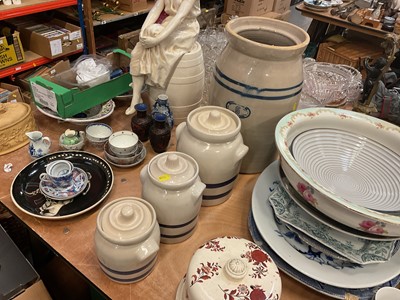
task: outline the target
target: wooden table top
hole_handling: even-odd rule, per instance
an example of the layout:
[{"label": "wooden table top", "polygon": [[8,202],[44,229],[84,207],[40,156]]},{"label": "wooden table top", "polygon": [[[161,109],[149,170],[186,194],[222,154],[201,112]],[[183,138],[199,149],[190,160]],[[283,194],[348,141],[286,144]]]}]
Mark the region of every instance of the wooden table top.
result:
[{"label": "wooden table top", "polygon": [[[19,210],[13,203],[9,192],[13,179],[31,160],[28,154],[27,146],[6,155],[0,156],[1,172],[1,180],[0,201],[19,219],[24,223],[58,254],[106,295],[113,299],[154,299],[158,298],[167,299],[175,299],[176,288],[185,273],[192,255],[198,247],[208,240],[216,237],[229,235],[241,237],[251,240],[247,224],[252,191],[259,174],[240,174],[233,190],[232,196],[224,203],[218,206],[201,208],[198,225],[193,235],[187,240],[178,244],[161,244],[158,260],[152,273],[142,281],[132,284],[121,284],[111,281],[101,270],[95,254],[94,237],[97,216],[101,208],[107,203],[124,196],[132,196],[141,197],[141,184],[139,178],[139,173],[141,169],[155,154],[151,148],[150,143],[145,142],[148,154],[144,162],[135,168],[124,169],[112,167],[115,179],[114,185],[111,192],[102,204],[82,215],[67,219],[59,220],[50,220],[35,218]],[[51,151],[58,151],[58,138],[67,128],[84,130],[84,126],[61,122],[43,115],[35,108],[34,113],[38,129],[53,140]],[[332,299],[305,286],[281,272],[283,288],[281,300],[306,300]],[[114,131],[125,129],[130,131],[130,118],[123,114],[129,103],[120,101],[116,103],[116,108],[113,114],[102,121],[112,126]],[[90,145],[86,145],[84,151],[103,156],[101,152]],[[3,168],[5,163],[12,163],[13,167],[11,173],[4,173]],[[176,140],[173,134],[169,150],[174,150]]]}]

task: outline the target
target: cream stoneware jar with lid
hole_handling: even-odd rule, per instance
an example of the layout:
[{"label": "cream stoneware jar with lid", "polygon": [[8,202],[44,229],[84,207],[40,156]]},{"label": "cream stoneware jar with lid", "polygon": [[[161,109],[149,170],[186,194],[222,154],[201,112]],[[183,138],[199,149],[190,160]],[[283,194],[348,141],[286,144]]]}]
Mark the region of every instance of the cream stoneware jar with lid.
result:
[{"label": "cream stoneware jar with lid", "polygon": [[202,181],[206,184],[206,188],[203,194],[202,206],[209,206],[221,204],[229,198],[240,169],[241,163],[243,158],[247,153],[249,149],[243,142],[242,136],[240,132],[241,128],[241,122],[239,118],[236,114],[225,108],[214,106],[204,106],[195,109],[189,113],[186,122],[179,124],[176,129],[177,145],[177,151],[188,154],[196,160],[200,169],[199,174]]},{"label": "cream stoneware jar with lid", "polygon": [[205,188],[205,184],[201,182],[199,175],[199,168],[197,163],[193,158],[186,154],[178,152],[167,152],[156,155],[141,171],[140,178],[142,185],[142,198],[151,203],[155,210],[160,228],[162,243],[178,243],[184,241],[192,235],[196,226],[202,201],[202,194]]},{"label": "cream stoneware jar with lid", "polygon": [[143,279],[151,273],[156,262],[160,241],[160,232],[156,217],[155,211],[151,204],[141,198],[131,197],[124,197],[113,201],[102,208],[97,218],[97,225],[95,235],[95,249],[101,268],[110,279],[119,283],[131,283],[139,281]]},{"label": "cream stoneware jar with lid", "polygon": [[187,273],[180,283],[177,290],[176,300],[190,300],[243,299],[254,300],[263,299],[278,300],[281,294],[282,284],[278,268],[268,254],[262,250],[259,246],[252,242],[243,238],[226,236],[211,240],[202,245],[194,254],[189,264]]}]

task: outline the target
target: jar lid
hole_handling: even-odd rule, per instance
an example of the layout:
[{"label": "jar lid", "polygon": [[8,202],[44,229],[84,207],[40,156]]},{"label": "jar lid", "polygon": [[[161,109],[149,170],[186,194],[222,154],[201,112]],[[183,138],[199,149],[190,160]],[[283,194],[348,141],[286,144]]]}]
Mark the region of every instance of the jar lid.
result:
[{"label": "jar lid", "polygon": [[4,130],[5,129],[14,125],[28,118],[31,112],[31,109],[29,105],[25,103],[17,102],[13,102],[15,103],[0,103],[0,128]]},{"label": "jar lid", "polygon": [[97,219],[97,228],[102,235],[107,239],[115,243],[120,244],[129,243],[142,240],[148,237],[151,233],[155,225],[156,220],[156,216],[154,208],[148,202],[136,197],[125,197],[113,201],[102,208]]},{"label": "jar lid", "polygon": [[188,116],[187,121],[188,127],[192,133],[197,133],[198,137],[202,139],[216,141],[221,139],[225,141],[234,138],[240,131],[241,125],[239,117],[231,111],[225,108],[214,106],[205,106],[194,109]]},{"label": "jar lid", "polygon": [[248,240],[236,237],[222,237],[208,241],[197,250],[193,256],[190,262],[186,278],[186,287],[189,299],[194,300],[203,299],[279,299],[281,292],[281,280],[278,268],[268,254],[261,249],[258,245]]},{"label": "jar lid", "polygon": [[198,175],[199,169],[197,162],[190,156],[184,153],[178,152],[166,152],[157,155],[150,161],[148,169],[150,176],[155,183],[165,185],[171,187],[180,187],[187,184],[192,183],[196,179]]}]

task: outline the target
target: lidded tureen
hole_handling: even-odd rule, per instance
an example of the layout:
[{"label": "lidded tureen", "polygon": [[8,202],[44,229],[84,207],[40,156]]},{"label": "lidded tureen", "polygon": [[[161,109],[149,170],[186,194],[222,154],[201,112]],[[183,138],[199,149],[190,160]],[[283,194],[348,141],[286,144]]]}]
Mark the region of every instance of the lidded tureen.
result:
[{"label": "lidded tureen", "polygon": [[248,300],[264,299],[279,300],[281,293],[281,280],[278,268],[268,254],[262,250],[259,246],[252,242],[242,238],[227,236],[213,239],[207,242],[198,249],[194,254],[190,262],[186,276],[181,282],[177,291],[176,300],[190,299],[191,300],[239,299]]}]

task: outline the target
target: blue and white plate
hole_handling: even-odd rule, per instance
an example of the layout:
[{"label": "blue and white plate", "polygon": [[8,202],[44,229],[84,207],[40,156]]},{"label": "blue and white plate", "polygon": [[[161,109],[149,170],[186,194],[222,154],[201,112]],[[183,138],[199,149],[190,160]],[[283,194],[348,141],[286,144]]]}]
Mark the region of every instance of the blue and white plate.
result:
[{"label": "blue and white plate", "polygon": [[286,240],[288,244],[311,260],[317,261],[319,264],[323,264],[328,265],[334,268],[340,269],[345,268],[356,268],[361,266],[352,262],[351,262],[346,258],[336,253],[330,249],[323,249],[324,251],[317,249],[303,241],[300,237],[298,233],[292,228],[277,218],[275,216],[275,221],[279,231],[277,232]]},{"label": "blue and white plate", "polygon": [[66,200],[71,199],[77,196],[83,192],[87,186],[89,182],[88,176],[86,172],[79,168],[74,168],[72,178],[71,185],[67,187],[60,187],[55,184],[48,178],[46,176],[40,181],[39,186],[40,192],[47,197],[56,200]]},{"label": "blue and white plate", "polygon": [[275,189],[269,197],[269,201],[274,211],[275,216],[283,222],[292,226],[312,238],[347,258],[353,262],[360,264],[382,263],[387,261],[391,258],[396,241],[374,241],[358,238],[337,230],[322,223],[308,214],[292,199],[281,185],[277,185]]},{"label": "blue and white plate", "polygon": [[278,255],[270,247],[263,239],[256,225],[252,212],[250,212],[248,222],[249,230],[254,242],[267,252],[281,271],[284,272],[291,277],[296,280],[312,289],[321,293],[337,299],[345,299],[348,294],[359,297],[359,300],[369,300],[373,299],[375,294],[381,287],[387,286],[396,287],[400,282],[400,275],[396,276],[392,279],[379,285],[368,288],[354,289],[348,289],[329,285],[309,277],[297,270],[287,263]]},{"label": "blue and white plate", "polygon": [[393,255],[390,261],[382,263],[363,265],[362,268],[351,268],[335,269],[327,265],[322,265],[317,262],[310,260],[293,248],[289,246],[282,236],[276,232],[278,229],[275,223],[272,209],[269,204],[268,198],[280,183],[279,166],[279,162],[275,161],[261,173],[254,187],[252,197],[252,210],[255,222],[260,233],[264,240],[275,253],[293,268],[310,278],[329,285],[339,287],[345,289],[356,289],[374,287],[385,283],[391,280],[400,274],[400,251]]}]

